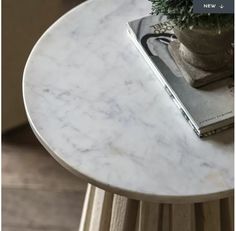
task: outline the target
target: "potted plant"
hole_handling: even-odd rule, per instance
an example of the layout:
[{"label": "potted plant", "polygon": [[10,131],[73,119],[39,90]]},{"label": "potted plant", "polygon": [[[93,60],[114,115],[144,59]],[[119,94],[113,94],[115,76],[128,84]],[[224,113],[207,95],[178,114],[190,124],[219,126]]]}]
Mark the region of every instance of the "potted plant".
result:
[{"label": "potted plant", "polygon": [[179,49],[179,53],[183,60],[195,67],[205,71],[216,72],[225,68],[227,68],[228,64],[232,60],[232,56],[229,55],[229,51],[232,47],[234,31],[234,16],[231,14],[197,14],[193,13],[193,5],[192,0],[150,0],[152,3],[152,10],[153,14],[157,14],[162,13],[166,15],[169,20],[174,24],[174,31],[180,43]]}]

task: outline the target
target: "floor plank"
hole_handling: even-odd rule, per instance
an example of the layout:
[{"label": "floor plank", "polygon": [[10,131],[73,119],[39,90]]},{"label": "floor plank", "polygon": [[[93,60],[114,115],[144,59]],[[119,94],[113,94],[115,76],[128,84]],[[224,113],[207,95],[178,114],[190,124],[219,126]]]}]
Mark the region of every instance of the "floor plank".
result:
[{"label": "floor plank", "polygon": [[85,192],[87,185],[84,181],[75,176],[65,169],[52,158],[45,150],[37,140],[32,132],[28,126],[26,126],[11,133],[3,137],[2,154],[2,173],[3,171],[2,183],[3,187],[14,187],[38,189],[48,189],[53,188],[53,190],[74,190],[81,191]]},{"label": "floor plank", "polygon": [[84,195],[78,192],[67,192],[69,191],[62,192],[42,191],[38,190],[16,189],[2,189],[2,195],[3,203],[2,208],[4,212],[2,217],[3,221],[3,225],[12,225],[24,227],[31,226],[37,227],[44,226],[53,227],[53,226],[65,228],[78,228],[79,224],[79,220],[81,215],[82,206]]},{"label": "floor plank", "polygon": [[2,229],[2,231],[75,231],[75,229],[68,228],[54,227],[23,227],[7,226],[3,226]]},{"label": "floor plank", "polygon": [[2,185],[6,187],[20,187],[35,189],[48,189],[53,188],[53,190],[69,190],[86,191],[86,183],[80,179],[69,172],[60,165],[44,150],[40,147],[26,146],[18,146],[9,144],[7,145],[3,144],[2,153],[2,168],[3,174],[2,181]]},{"label": "floor plank", "polygon": [[63,168],[44,150],[35,137],[28,126],[24,126],[3,136],[2,143],[2,225],[3,231],[68,231],[78,230],[84,197],[86,189],[86,183]]}]

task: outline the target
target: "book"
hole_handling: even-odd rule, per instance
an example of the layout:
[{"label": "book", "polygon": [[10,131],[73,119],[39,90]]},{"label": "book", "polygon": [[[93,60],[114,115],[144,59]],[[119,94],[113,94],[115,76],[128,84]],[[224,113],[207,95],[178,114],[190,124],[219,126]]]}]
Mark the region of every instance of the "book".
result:
[{"label": "book", "polygon": [[154,72],[162,84],[172,100],[174,101],[187,121],[199,137],[205,137],[219,132],[232,127],[234,123],[234,83],[233,76],[213,82],[200,88],[193,88],[184,78],[181,72],[169,52],[168,45],[171,42],[177,40],[172,30],[173,29],[172,25],[165,16],[160,14],[156,16],[149,16],[129,22],[128,23],[128,31],[132,40]]}]

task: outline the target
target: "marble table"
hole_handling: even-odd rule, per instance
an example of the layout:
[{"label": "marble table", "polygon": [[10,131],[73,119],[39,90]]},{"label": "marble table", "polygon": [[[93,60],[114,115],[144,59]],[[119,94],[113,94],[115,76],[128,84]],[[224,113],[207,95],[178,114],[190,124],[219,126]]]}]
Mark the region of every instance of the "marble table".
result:
[{"label": "marble table", "polygon": [[57,161],[70,171],[83,178],[89,183],[80,227],[81,231],[111,230],[167,231],[233,231],[233,223],[234,153],[234,139],[233,130],[229,130],[217,135],[202,139],[198,138],[182,117],[175,104],[171,101],[157,78],[127,35],[126,22],[149,14],[151,7],[149,1],[131,0],[89,0],[66,14],[48,29],[35,46],[29,58],[24,72],[23,85],[24,101],[28,118],[34,132],[42,144]]}]

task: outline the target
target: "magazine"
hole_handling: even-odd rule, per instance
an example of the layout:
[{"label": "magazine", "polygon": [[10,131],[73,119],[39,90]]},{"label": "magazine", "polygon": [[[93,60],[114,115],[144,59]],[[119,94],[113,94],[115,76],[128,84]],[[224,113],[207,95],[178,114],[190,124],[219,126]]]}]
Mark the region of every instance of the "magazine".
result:
[{"label": "magazine", "polygon": [[226,78],[222,80],[219,80],[197,89],[190,86],[188,82],[184,78],[181,72],[169,52],[168,47],[169,43],[176,40],[171,23],[166,18],[164,15],[159,15],[155,16],[150,16],[135,20],[128,23],[128,31],[134,43],[163,85],[170,97],[176,104],[185,118],[198,136],[203,137],[217,133],[233,126],[234,120],[234,84],[233,77]]}]

